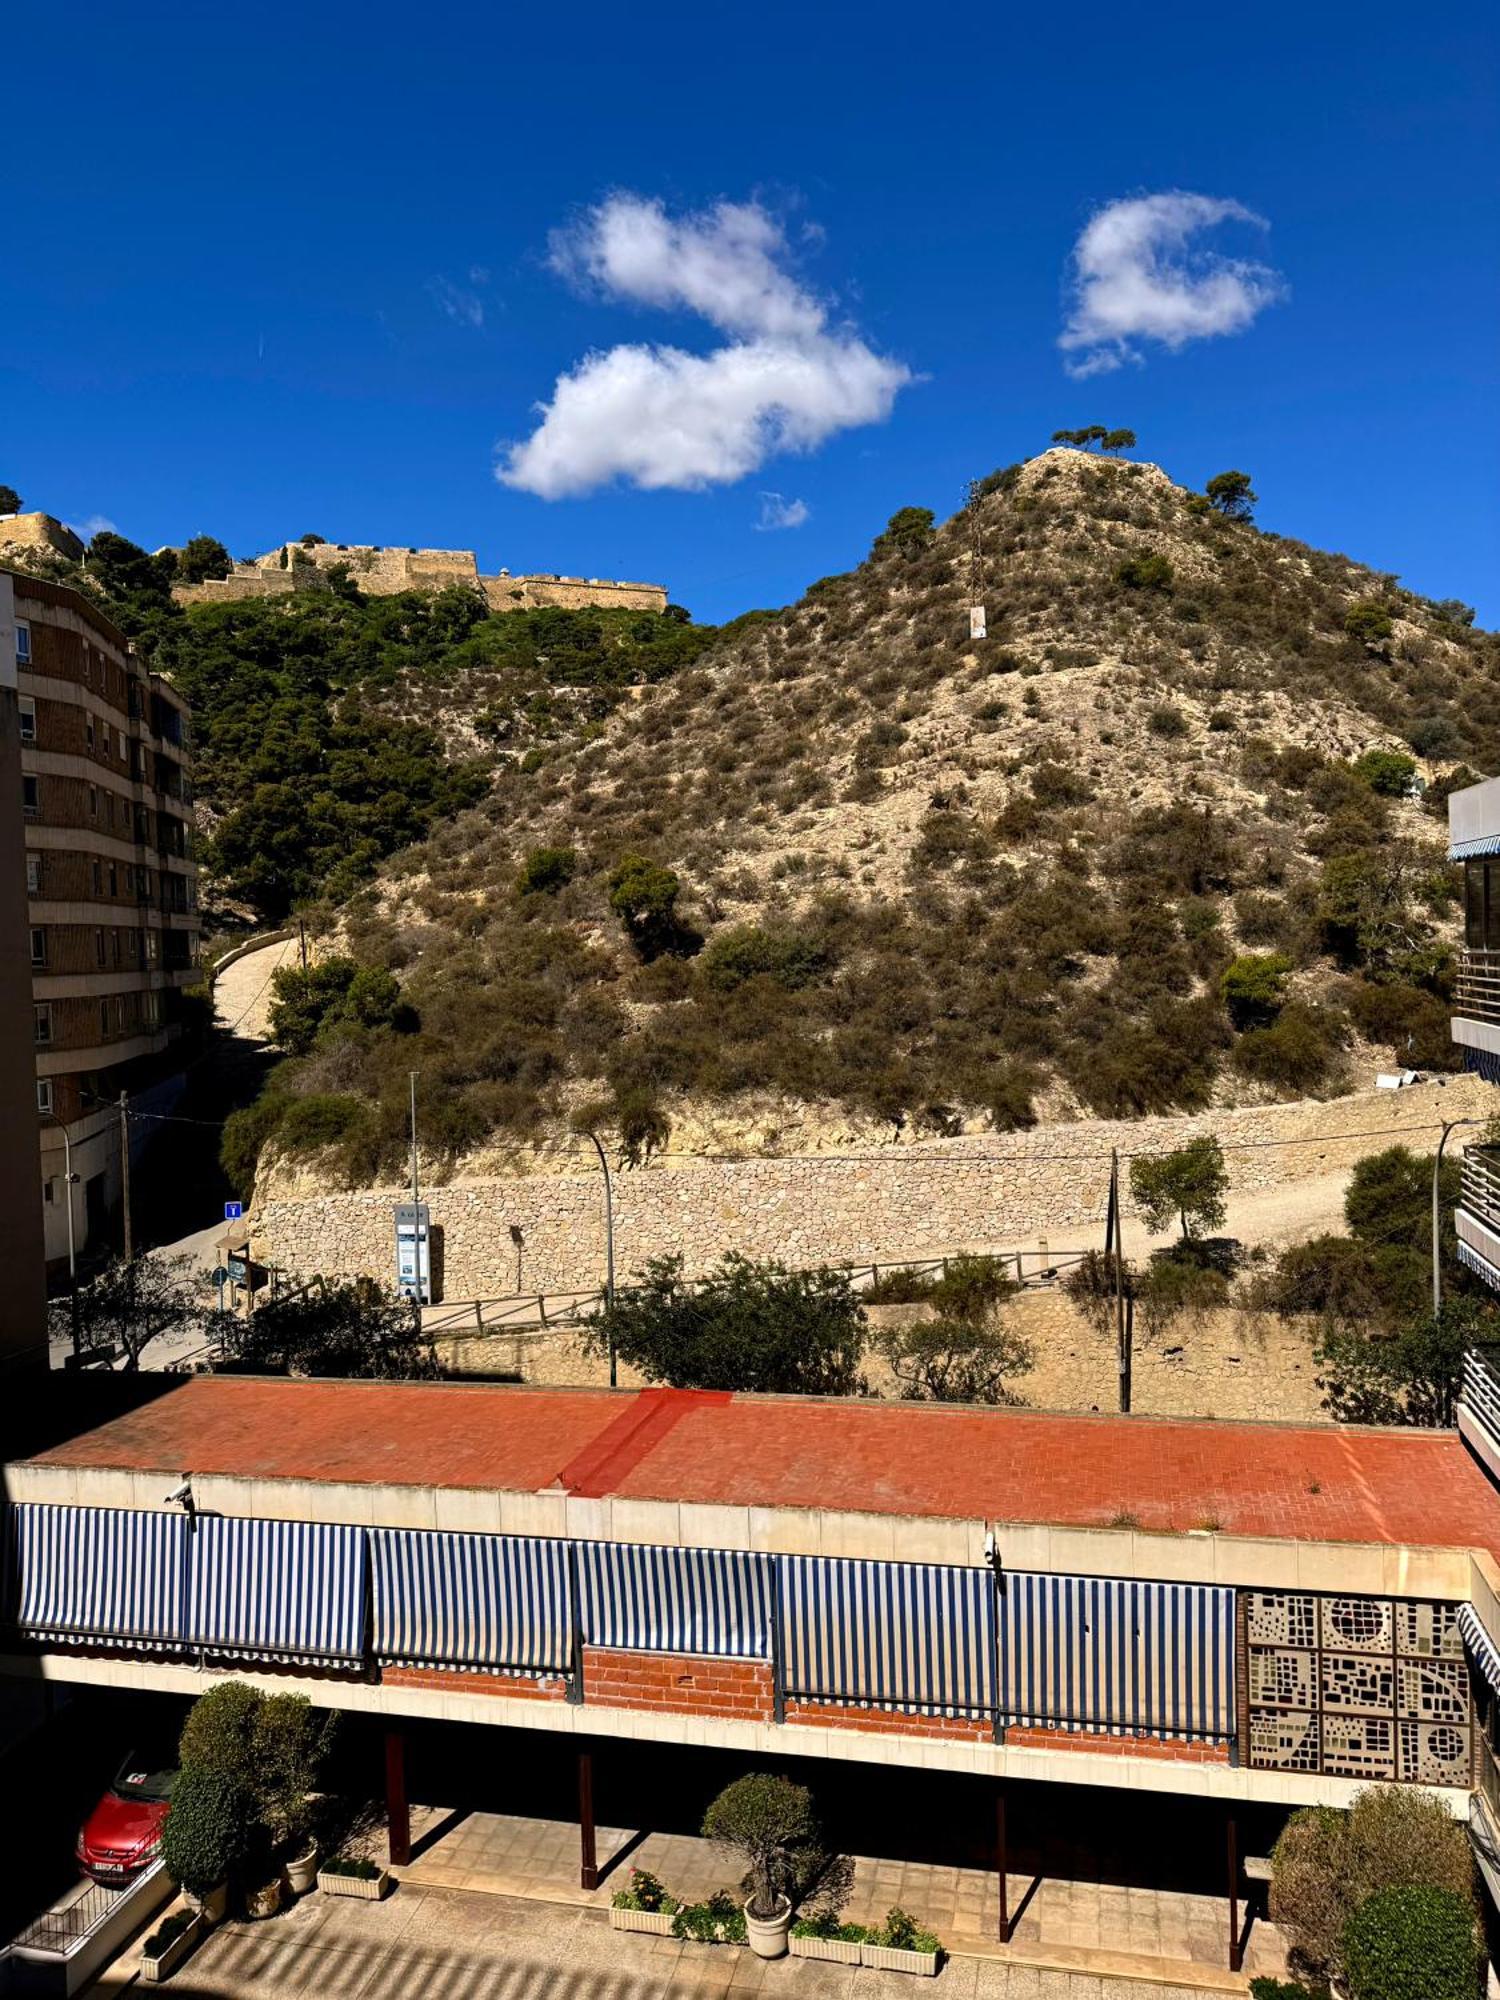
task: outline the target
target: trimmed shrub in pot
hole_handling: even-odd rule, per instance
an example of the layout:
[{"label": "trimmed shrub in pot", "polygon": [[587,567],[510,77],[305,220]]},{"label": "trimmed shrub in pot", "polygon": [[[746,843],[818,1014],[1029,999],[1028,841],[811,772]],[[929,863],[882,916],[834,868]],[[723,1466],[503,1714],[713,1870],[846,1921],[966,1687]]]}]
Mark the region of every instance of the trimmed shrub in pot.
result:
[{"label": "trimmed shrub in pot", "polygon": [[656,1876],[647,1870],[633,1869],[627,1886],[614,1894],[611,1901],[609,1922],[613,1929],[660,1935],[672,1935],[675,1916],[681,1908],[678,1899],[671,1895]]},{"label": "trimmed shrub in pot", "polygon": [[246,1858],[254,1833],[253,1805],[241,1786],[220,1770],[184,1767],[174,1787],[170,1810],[162,1827],[161,1854],[167,1870],[188,1895],[205,1904],[215,1897],[231,1874]]},{"label": "trimmed shrub in pot", "polygon": [[810,1791],[784,1778],[767,1774],[751,1774],[732,1783],[709,1806],[702,1825],[703,1836],[736,1854],[746,1865],[743,1886],[747,1893],[745,1912],[749,1944],[759,1957],[774,1958],[786,1954],[791,1915],[791,1896],[798,1883],[799,1859],[818,1839]]},{"label": "trimmed shrub in pot", "polygon": [[1472,1905],[1450,1891],[1426,1886],[1406,1886],[1382,1890],[1366,1899],[1347,1924],[1343,1939],[1345,1975],[1350,2000],[1474,2000],[1479,1991],[1481,1953]]}]

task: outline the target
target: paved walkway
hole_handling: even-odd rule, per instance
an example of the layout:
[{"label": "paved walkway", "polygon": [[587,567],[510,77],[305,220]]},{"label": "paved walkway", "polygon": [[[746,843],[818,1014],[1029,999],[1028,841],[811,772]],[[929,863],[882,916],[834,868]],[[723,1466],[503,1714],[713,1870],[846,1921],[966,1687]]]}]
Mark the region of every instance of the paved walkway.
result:
[{"label": "paved walkway", "polygon": [[[911,1977],[791,1959],[766,1965],[745,1950],[614,1933],[601,1912],[418,1887],[408,1881],[380,1905],[310,1894],[276,1919],[223,1925],[172,1978],[173,1989],[197,2000],[449,2000],[754,2000],[919,2000]],[[1218,1989],[1125,1981],[956,1958],[943,1970],[938,1991],[944,2000],[1206,2000]]]},{"label": "paved walkway", "polygon": [[[1243,1992],[1246,1982],[1227,1973],[1227,1902],[1221,1897],[1187,1894],[1164,1887],[1131,1887],[1011,1875],[1008,1879],[1010,1911],[1020,1917],[1010,1948],[998,1945],[998,1883],[990,1871],[858,1857],[852,1891],[842,1913],[848,1921],[876,1924],[897,1904],[936,1932],[952,1951],[1100,1974],[1119,1973],[1146,1980],[1201,1979],[1206,1989]],[[450,1816],[427,1808],[412,1815],[417,1857],[401,1873],[406,1884],[474,1891],[603,1909],[636,1866],[650,1870],[684,1901],[697,1901],[731,1882],[731,1870],[710,1844],[696,1837],[598,1828],[597,1840],[603,1883],[592,1893],[578,1888],[578,1829],[563,1822],[484,1813]],[[1283,1954],[1275,1928],[1258,1921],[1248,1940],[1245,1977],[1282,1972]]]}]

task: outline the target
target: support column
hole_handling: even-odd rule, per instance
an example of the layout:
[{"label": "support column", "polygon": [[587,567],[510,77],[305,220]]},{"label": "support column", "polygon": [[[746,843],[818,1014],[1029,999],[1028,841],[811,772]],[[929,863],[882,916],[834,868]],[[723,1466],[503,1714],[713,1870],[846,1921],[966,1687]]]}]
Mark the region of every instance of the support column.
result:
[{"label": "support column", "polygon": [[577,1756],[578,1801],[580,1830],[580,1887],[587,1892],[597,1888],[599,1879],[593,1792],[593,1754],[591,1748],[579,1748]]},{"label": "support column", "polygon": [[1231,1808],[1226,1817],[1226,1845],[1229,1935],[1228,1966],[1231,1972],[1238,1973],[1242,1970],[1243,1952],[1240,1930],[1239,1905],[1239,1846],[1237,1818]]},{"label": "support column", "polygon": [[1008,1834],[1006,1789],[1003,1781],[996,1786],[996,1857],[999,1917],[998,1926],[998,1939],[1003,1945],[1011,1942],[1013,1930],[1008,1898]]},{"label": "support column", "polygon": [[389,1863],[395,1866],[405,1866],[411,1859],[410,1813],[406,1785],[404,1733],[398,1729],[386,1729],[384,1740],[385,1789]]}]

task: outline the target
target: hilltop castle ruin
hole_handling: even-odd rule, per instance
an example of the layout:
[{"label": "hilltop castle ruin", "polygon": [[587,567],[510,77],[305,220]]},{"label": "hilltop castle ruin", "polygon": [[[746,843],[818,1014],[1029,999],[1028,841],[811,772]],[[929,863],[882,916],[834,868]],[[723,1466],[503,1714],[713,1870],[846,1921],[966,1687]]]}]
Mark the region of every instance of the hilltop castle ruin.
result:
[{"label": "hilltop castle ruin", "polygon": [[566,608],[597,606],[662,612],[669,601],[664,585],[546,574],[481,576],[474,551],[384,547],[290,542],[248,561],[234,563],[229,577],[173,586],[172,595],[179,604],[206,604],[328,588],[330,571],[345,567],[361,592],[373,596],[461,587],[479,592],[494,612],[554,605]]}]

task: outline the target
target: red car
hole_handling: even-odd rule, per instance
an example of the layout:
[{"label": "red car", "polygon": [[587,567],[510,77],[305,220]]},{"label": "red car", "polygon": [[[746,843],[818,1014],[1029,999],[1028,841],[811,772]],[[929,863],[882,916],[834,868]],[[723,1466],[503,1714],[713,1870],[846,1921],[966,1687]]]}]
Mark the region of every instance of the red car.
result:
[{"label": "red car", "polygon": [[128,1883],[155,1858],[177,1771],[158,1751],[134,1750],[128,1754],[112,1782],[81,1828],[76,1845],[76,1858],[83,1872],[101,1885],[118,1886]]}]

